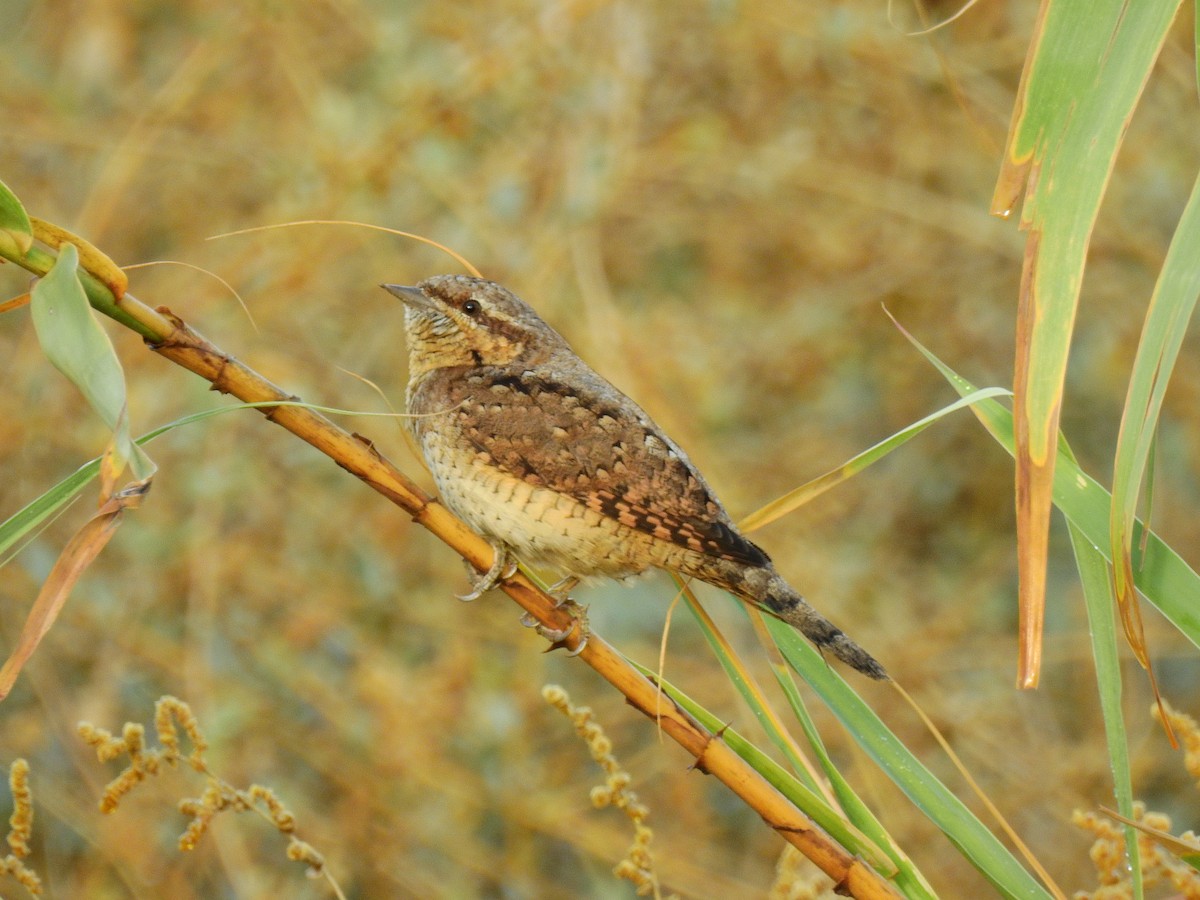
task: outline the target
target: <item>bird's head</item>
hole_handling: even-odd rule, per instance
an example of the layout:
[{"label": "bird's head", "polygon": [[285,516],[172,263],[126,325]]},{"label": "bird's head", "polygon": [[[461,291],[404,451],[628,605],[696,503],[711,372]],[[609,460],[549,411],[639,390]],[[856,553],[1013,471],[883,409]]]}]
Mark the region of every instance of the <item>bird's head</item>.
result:
[{"label": "bird's head", "polygon": [[429,278],[414,286],[387,284],[380,285],[405,303],[406,332],[410,355],[410,378],[440,368],[535,364],[566,344],[562,338],[527,304],[501,285],[483,279],[461,275],[441,275]]}]

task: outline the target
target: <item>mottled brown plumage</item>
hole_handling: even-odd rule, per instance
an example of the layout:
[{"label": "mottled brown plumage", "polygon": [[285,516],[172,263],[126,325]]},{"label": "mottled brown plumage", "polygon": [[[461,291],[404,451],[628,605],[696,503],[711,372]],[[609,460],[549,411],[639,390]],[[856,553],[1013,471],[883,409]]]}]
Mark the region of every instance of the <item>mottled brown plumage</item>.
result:
[{"label": "mottled brown plumage", "polygon": [[415,287],[384,285],[404,302],[411,371],[407,397],[410,426],[445,504],[469,525],[529,563],[552,567],[571,577],[626,577],[656,566],[714,584],[798,628],[817,645],[873,678],[887,678],[882,666],[811,607],[775,571],[768,556],[739,532],[688,458],[637,405],[590,368],[529,306],[499,284],[465,276],[436,276]]}]

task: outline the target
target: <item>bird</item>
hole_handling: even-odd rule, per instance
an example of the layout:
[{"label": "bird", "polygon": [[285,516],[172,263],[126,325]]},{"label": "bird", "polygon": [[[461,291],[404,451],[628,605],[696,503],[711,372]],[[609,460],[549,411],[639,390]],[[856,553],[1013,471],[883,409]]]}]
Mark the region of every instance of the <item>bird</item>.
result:
[{"label": "bird", "polygon": [[744,602],[795,627],[815,645],[874,680],[890,680],[882,665],[813,607],[776,570],[768,554],[742,534],[684,451],[634,402],[589,366],[531,306],[500,284],[477,277],[455,274],[430,277],[413,286],[387,283],[380,286],[403,302],[409,361],[406,422],[447,508],[493,544],[494,564],[464,599],[473,599],[516,571],[511,556],[536,568],[552,569],[565,575],[555,589],[602,577],[624,579],[657,567],[728,590]]}]

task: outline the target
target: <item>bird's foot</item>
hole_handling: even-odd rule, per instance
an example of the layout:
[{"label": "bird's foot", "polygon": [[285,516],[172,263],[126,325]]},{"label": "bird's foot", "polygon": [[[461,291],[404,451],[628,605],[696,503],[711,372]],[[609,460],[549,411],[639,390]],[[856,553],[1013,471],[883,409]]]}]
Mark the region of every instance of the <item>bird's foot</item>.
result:
[{"label": "bird's foot", "polygon": [[551,642],[550,650],[568,646],[567,639],[578,626],[580,635],[579,642],[568,654],[569,657],[578,656],[586,647],[590,633],[587,612],[587,608],[568,598],[564,598],[556,603],[556,609],[564,609],[571,614],[571,620],[565,628],[557,629],[544,625],[528,612],[523,614],[520,621],[524,626],[536,628],[537,633]]},{"label": "bird's foot", "polygon": [[493,561],[488,571],[479,576],[471,564],[467,562],[468,576],[472,583],[472,590],[466,594],[460,595],[455,595],[458,600],[465,602],[472,602],[495,587],[497,583],[512,576],[517,570],[517,562],[511,556],[508,550],[503,544],[488,540],[494,552]]}]

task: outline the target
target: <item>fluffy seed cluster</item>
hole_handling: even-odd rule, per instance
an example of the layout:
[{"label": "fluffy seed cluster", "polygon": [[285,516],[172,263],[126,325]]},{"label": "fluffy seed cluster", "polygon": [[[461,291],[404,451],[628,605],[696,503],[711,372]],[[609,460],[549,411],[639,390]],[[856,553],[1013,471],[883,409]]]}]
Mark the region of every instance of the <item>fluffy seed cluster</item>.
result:
[{"label": "fluffy seed cluster", "polygon": [[[1133,820],[1138,824],[1137,843],[1144,888],[1169,884],[1179,897],[1200,900],[1200,872],[1185,862],[1165,844],[1183,852],[1183,848],[1195,848],[1195,853],[1200,856],[1200,839],[1190,830],[1170,839],[1171,819],[1164,814],[1148,810],[1141,801],[1133,803]],[[1123,900],[1133,896],[1125,843],[1126,826],[1113,818],[1094,812],[1076,810],[1071,822],[1095,836],[1089,855],[1098,874],[1099,887],[1092,892],[1080,891],[1075,894],[1075,900]],[[1172,710],[1165,702],[1161,709],[1156,705],[1151,711],[1152,715],[1174,732],[1183,746],[1185,753],[1184,766],[1200,788],[1200,726],[1191,716]]]},{"label": "fluffy seed cluster", "polygon": [[[204,757],[208,744],[190,707],[176,697],[164,696],[156,703],[155,724],[159,747],[151,749],[146,746],[144,727],[137,723],[125,723],[120,738],[85,721],[79,724],[78,731],[83,740],[95,749],[99,760],[104,763],[127,755],[130,763],[106,786],[100,802],[100,809],[109,814],[117,808],[122,798],[142,781],[182,762],[206,777],[206,785],[200,796],[181,800],[177,808],[191,819],[179,839],[179,848],[186,851],[194,849],[216,815],[226,810],[238,812],[252,811],[264,818],[289,839],[286,854],[289,859],[307,864],[311,877],[325,878],[337,897],[344,898],[344,894],[328,870],[321,854],[295,835],[296,825],[294,816],[270,788],[255,784],[241,790],[212,773]],[[181,747],[180,730],[187,736],[192,749],[186,756]]]},{"label": "fluffy seed cluster", "polygon": [[25,864],[24,859],[31,853],[29,843],[32,835],[33,809],[32,791],[29,785],[30,770],[27,761],[18,757],[11,765],[9,781],[13,802],[13,812],[9,820],[10,829],[6,839],[11,852],[0,861],[0,874],[6,874],[12,877],[32,895],[41,897],[43,890],[39,876]]},{"label": "fluffy seed cluster", "polygon": [[623,811],[634,825],[634,840],[625,857],[614,868],[614,874],[634,884],[638,896],[661,896],[650,847],[654,832],[645,824],[650,810],[639,801],[635,792],[629,787],[632,778],[612,753],[612,744],[600,725],[593,720],[591,708],[573,706],[565,689],[557,685],[546,685],[542,692],[544,699],[570,719],[580,737],[584,739],[593,758],[606,774],[605,783],[592,788],[590,795],[591,803],[597,808],[613,806]]}]

